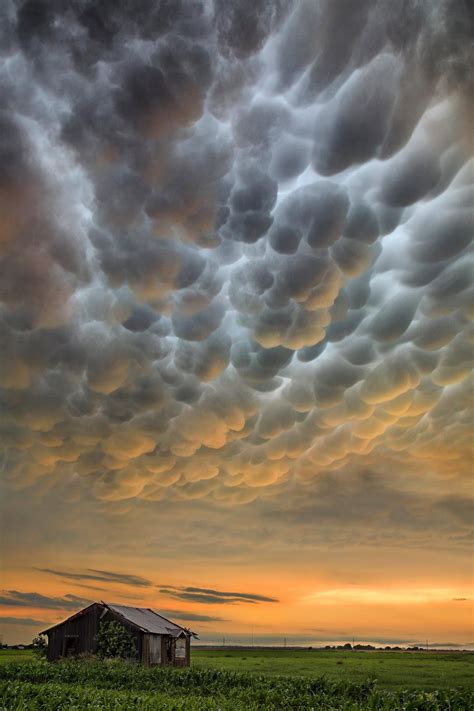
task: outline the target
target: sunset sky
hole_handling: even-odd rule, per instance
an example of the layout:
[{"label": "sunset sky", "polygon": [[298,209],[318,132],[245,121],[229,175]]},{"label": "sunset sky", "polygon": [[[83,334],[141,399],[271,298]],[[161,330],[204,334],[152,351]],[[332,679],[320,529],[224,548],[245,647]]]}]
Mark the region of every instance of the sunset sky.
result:
[{"label": "sunset sky", "polygon": [[1,565],[0,619],[4,643],[29,642],[39,631],[96,600],[150,607],[195,630],[203,641],[317,644],[352,641],[473,645],[472,326],[472,235],[474,222],[473,49],[474,18],[468,0],[108,0],[3,0],[0,4],[0,368]]}]

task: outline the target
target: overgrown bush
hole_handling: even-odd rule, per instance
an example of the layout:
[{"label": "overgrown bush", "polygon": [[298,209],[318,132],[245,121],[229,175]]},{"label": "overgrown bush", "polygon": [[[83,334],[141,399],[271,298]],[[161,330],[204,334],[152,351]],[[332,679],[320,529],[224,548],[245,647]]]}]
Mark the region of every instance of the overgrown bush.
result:
[{"label": "overgrown bush", "polygon": [[46,658],[48,646],[46,637],[42,634],[40,634],[32,640],[33,652],[37,658],[42,659]]},{"label": "overgrown bush", "polygon": [[101,659],[136,659],[137,655],[137,651],[135,639],[121,623],[113,621],[101,623],[96,637],[97,649],[97,656]]}]

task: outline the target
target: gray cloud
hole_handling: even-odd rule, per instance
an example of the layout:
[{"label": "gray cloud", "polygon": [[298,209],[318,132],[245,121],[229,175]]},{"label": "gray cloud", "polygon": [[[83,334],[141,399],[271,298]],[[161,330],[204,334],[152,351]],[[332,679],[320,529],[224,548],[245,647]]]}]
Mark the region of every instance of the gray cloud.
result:
[{"label": "gray cloud", "polygon": [[255,604],[263,602],[278,602],[278,599],[274,598],[250,593],[246,593],[222,591],[211,589],[192,587],[185,587],[163,586],[160,589],[160,593],[177,599],[208,604],[222,604],[245,603]]},{"label": "gray cloud", "polygon": [[[416,478],[406,474],[395,479],[391,472],[353,469],[344,471],[324,472],[313,486],[295,495],[286,503],[282,502],[279,515],[283,526],[294,534],[298,530],[305,539],[325,541],[334,545],[350,545],[350,540],[359,545],[400,545],[410,540],[412,545],[431,547],[441,537],[445,538],[447,547],[468,545],[472,532],[472,513],[474,501],[470,492],[456,497],[445,493],[426,492],[415,485]],[[272,516],[271,511],[264,511],[264,518],[270,520]]]},{"label": "gray cloud", "polygon": [[0,615],[0,624],[13,625],[19,625],[32,626],[43,627],[47,626],[47,622],[30,618],[3,616]]},{"label": "gray cloud", "polygon": [[103,582],[124,584],[142,587],[152,586],[152,582],[140,576],[131,575],[116,573],[108,571],[89,569],[83,572],[79,572],[75,573],[66,571],[61,571],[44,568],[37,568],[37,570],[65,579],[69,579],[77,581],[86,580],[93,580]]},{"label": "gray cloud", "polygon": [[23,592],[12,590],[4,590],[0,596],[0,605],[16,607],[28,607],[49,609],[70,610],[77,610],[90,604],[90,600],[78,597],[72,594],[68,594],[63,597],[53,597],[47,596],[34,592]]}]

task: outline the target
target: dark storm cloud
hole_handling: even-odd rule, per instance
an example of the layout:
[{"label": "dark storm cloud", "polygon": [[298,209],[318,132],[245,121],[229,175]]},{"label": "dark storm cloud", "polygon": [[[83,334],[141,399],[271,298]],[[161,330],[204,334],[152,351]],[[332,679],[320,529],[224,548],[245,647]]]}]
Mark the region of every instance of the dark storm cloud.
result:
[{"label": "dark storm cloud", "polygon": [[12,607],[27,607],[47,609],[70,610],[75,610],[89,605],[91,601],[71,594],[66,594],[63,598],[46,596],[35,592],[23,592],[12,590],[4,590],[0,596],[0,605]]},{"label": "dark storm cloud", "polygon": [[74,580],[93,580],[102,582],[117,583],[142,587],[152,586],[152,582],[140,576],[121,574],[108,571],[89,569],[83,572],[77,572],[61,571],[44,568],[38,568],[37,570],[62,578]]},{"label": "dark storm cloud", "polygon": [[222,50],[225,54],[230,53],[243,57],[253,54],[263,45],[265,39],[269,36],[292,3],[287,0],[276,0],[270,4],[264,0],[217,0],[215,4],[215,18],[218,41]]},{"label": "dark storm cloud", "polygon": [[159,588],[162,594],[179,599],[208,604],[219,604],[250,603],[255,604],[263,602],[278,602],[278,599],[261,595],[236,592],[220,591],[212,589],[189,587],[182,587],[164,586]]},{"label": "dark storm cloud", "polygon": [[[349,544],[350,539],[358,545],[397,545],[410,541],[412,546],[430,547],[442,538],[446,540],[447,546],[470,546],[473,500],[470,492],[455,497],[445,493],[427,492],[418,486],[413,486],[415,478],[410,475],[396,477],[379,469],[352,469],[343,471],[326,472],[319,475],[315,483],[280,507],[279,520],[282,527],[299,533],[307,543],[318,540],[339,546]],[[267,511],[263,512],[264,519],[271,520],[271,514]]]},{"label": "dark storm cloud", "polygon": [[395,59],[389,55],[379,55],[369,65],[357,71],[344,85],[333,100],[322,110],[316,131],[313,153],[313,164],[317,172],[323,175],[332,175],[340,172],[355,164],[366,162],[375,156],[387,133],[390,116],[393,110],[396,95],[397,77],[399,67]]},{"label": "dark storm cloud", "polygon": [[[402,10],[386,0],[294,2],[205,0],[117,2],[9,0],[2,4],[0,90],[4,99],[0,119],[0,158],[5,168],[0,179],[0,302],[0,435],[5,446],[4,469],[13,488],[69,486],[69,498],[116,502],[140,498],[151,501],[209,498],[223,504],[247,503],[373,451],[402,452],[407,461],[431,461],[448,473],[458,466],[446,453],[445,428],[461,462],[466,444],[466,379],[469,374],[467,330],[470,310],[472,214],[469,122],[472,97],[472,15],[463,1],[405,2]],[[136,577],[91,570],[62,576],[137,584]],[[180,591],[187,595],[213,595],[204,591]]]},{"label": "dark storm cloud", "polygon": [[[270,235],[272,246],[278,251],[286,251],[280,244],[281,240],[285,245],[289,237],[289,229],[295,237],[290,241],[294,248],[290,251],[296,251],[297,246],[296,235],[298,234],[307,241],[310,246],[317,249],[329,246],[340,237],[344,227],[349,201],[343,189],[329,181],[321,181],[295,191],[283,202],[277,214],[279,225],[279,231],[273,233],[273,241]],[[280,232],[284,223],[287,232]]]}]

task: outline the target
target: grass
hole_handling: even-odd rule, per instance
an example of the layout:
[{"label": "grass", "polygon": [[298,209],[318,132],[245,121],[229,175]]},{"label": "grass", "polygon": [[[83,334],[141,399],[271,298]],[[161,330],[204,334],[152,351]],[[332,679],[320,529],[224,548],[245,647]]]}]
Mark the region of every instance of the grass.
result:
[{"label": "grass", "polygon": [[199,650],[192,651],[192,667],[188,670],[149,668],[115,662],[68,661],[52,664],[36,661],[30,651],[0,651],[0,711],[77,711],[84,709],[99,711],[151,711],[156,708],[165,711],[263,711],[267,709],[294,709],[311,711],[396,711],[468,711],[474,708],[474,654],[440,653],[355,652],[294,650]]},{"label": "grass", "polygon": [[378,686],[389,690],[408,689],[418,689],[431,690],[451,688],[464,688],[474,691],[474,653],[451,652],[447,653],[423,652],[365,652],[293,650],[199,650],[192,651],[192,663],[196,668],[207,669],[216,669],[263,674],[270,676],[279,675],[297,676],[308,678],[322,675],[331,680],[346,680],[363,683],[367,678],[377,679]]},{"label": "grass", "polygon": [[38,709],[57,711],[88,709],[112,711],[164,709],[170,711],[261,711],[267,709],[283,709],[303,711],[396,711],[468,711],[474,707],[474,693],[463,690],[414,691],[406,690],[394,692],[379,688],[373,680],[360,683],[342,680],[332,681],[324,677],[294,677],[194,668],[183,670],[168,668],[149,668],[117,662],[67,661],[51,664],[44,662],[30,661],[0,664],[0,710],[5,711],[28,711]]},{"label": "grass", "polygon": [[[430,690],[450,688],[462,688],[474,691],[474,653],[449,652],[445,653],[426,652],[369,652],[302,650],[213,650],[197,649],[192,651],[192,667],[199,669],[217,669],[235,672],[246,672],[268,676],[294,676],[308,678],[322,676],[335,681],[340,680],[363,682],[368,678],[377,679],[379,687],[391,690],[404,688]],[[0,650],[0,663],[31,661],[34,657],[31,650]]]},{"label": "grass", "polygon": [[32,650],[0,650],[0,665],[5,664],[11,662],[22,662],[34,660],[34,656]]},{"label": "grass", "polygon": [[207,708],[212,709],[212,700],[201,698],[188,697],[184,699],[179,699],[159,692],[147,693],[122,690],[96,689],[79,685],[55,683],[37,684],[26,682],[0,682],[0,710],[12,711],[77,711],[84,709],[123,711],[130,709],[145,711],[203,711]]},{"label": "grass", "polygon": [[[462,688],[474,691],[474,653],[450,652],[446,653],[424,652],[373,652],[290,650],[213,650],[197,649],[192,651],[192,667],[199,669],[217,669],[235,672],[246,672],[268,676],[294,676],[308,678],[323,676],[334,681],[340,680],[362,682],[369,678],[376,679],[379,687],[391,690],[406,689],[416,689],[431,690],[453,688]],[[30,661],[34,658],[31,650],[0,650],[0,665],[10,662]]]}]

